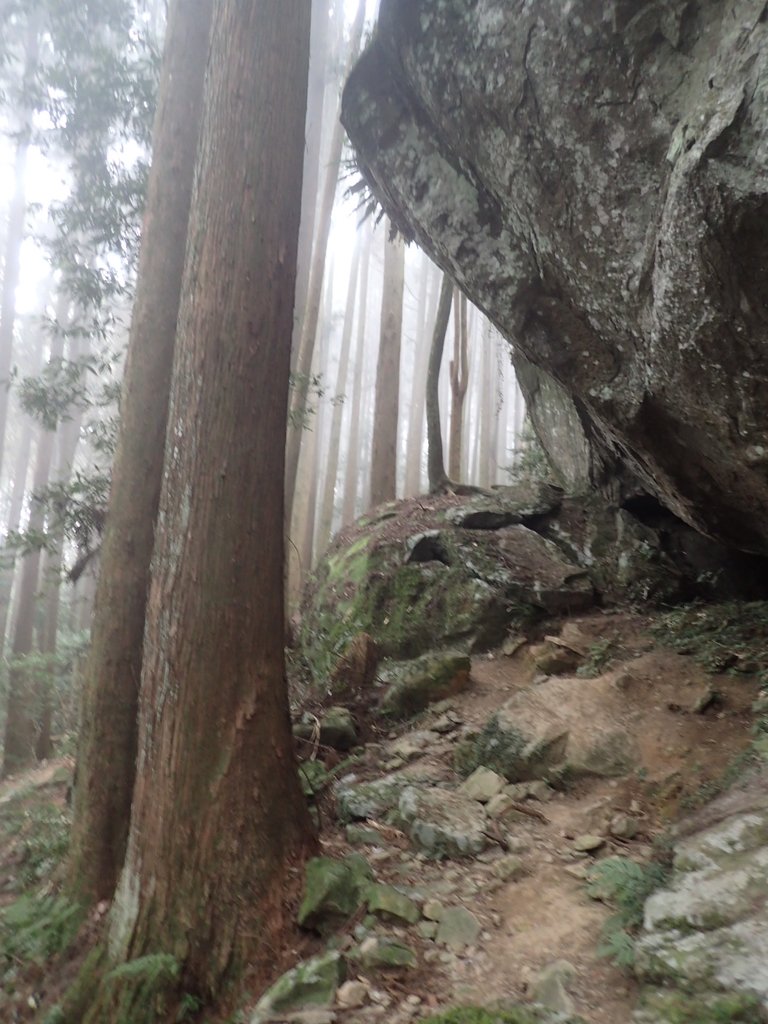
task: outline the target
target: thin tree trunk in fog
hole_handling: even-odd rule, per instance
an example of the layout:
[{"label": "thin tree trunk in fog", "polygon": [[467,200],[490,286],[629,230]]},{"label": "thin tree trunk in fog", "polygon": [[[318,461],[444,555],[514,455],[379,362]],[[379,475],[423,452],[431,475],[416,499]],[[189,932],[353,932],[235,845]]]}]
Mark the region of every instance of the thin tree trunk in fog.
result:
[{"label": "thin tree trunk in fog", "polygon": [[[19,282],[21,253],[26,212],[26,181],[27,161],[32,125],[32,110],[27,108],[20,111],[14,166],[14,190],[9,204],[4,256],[2,288],[0,292],[0,473],[3,465],[10,392],[10,377],[13,355],[16,290]],[[39,54],[38,15],[32,13],[27,31],[25,62],[22,90],[25,95],[31,87],[37,71]]]},{"label": "thin tree trunk in fog", "polygon": [[[424,253],[419,295],[420,315],[419,328],[417,336],[406,448],[406,463],[405,496],[412,496],[421,492],[422,456],[425,422],[426,379],[430,351],[429,334],[434,324],[440,287],[438,274],[431,274],[433,265]],[[434,278],[429,289],[430,277]]]},{"label": "thin tree trunk in fog", "polygon": [[[317,334],[330,231],[340,169],[344,138],[344,130],[339,119],[340,100],[338,102],[317,223],[316,238],[313,245],[307,297],[295,367],[296,378],[291,395],[289,426],[286,447],[286,509],[290,525],[295,492],[299,457],[302,440],[302,424],[305,416],[313,354]],[[360,0],[357,15],[353,25],[344,75],[344,81],[359,53],[365,14],[365,0]]]},{"label": "thin tree trunk in fog", "polygon": [[[44,597],[44,618],[39,640],[39,650],[44,655],[48,655],[52,662],[56,653],[61,593],[64,533],[60,526],[49,539],[49,551],[46,557],[43,575]],[[70,481],[83,418],[82,408],[77,408],[70,419],[61,424],[58,434],[58,455],[55,479],[57,484],[66,486]],[[37,739],[36,754],[38,760],[49,758],[53,754],[52,737],[53,694],[49,684],[43,683],[40,695],[40,727]],[[70,360],[75,361],[81,356],[79,339],[75,338],[71,343]]]},{"label": "thin tree trunk in fog", "polygon": [[448,481],[444,463],[439,398],[439,381],[445,338],[450,317],[453,292],[453,281],[444,273],[442,281],[440,295],[431,344],[427,378],[426,403],[429,491],[433,493],[445,487]]},{"label": "thin tree trunk in fog", "polygon": [[449,443],[449,461],[448,474],[451,480],[457,481],[461,479],[461,464],[464,403],[468,382],[467,321],[467,305],[466,296],[455,288],[454,297],[454,351],[450,366],[451,407]]},{"label": "thin tree trunk in fog", "polygon": [[396,490],[400,357],[402,330],[404,280],[404,243],[399,236],[391,239],[388,235],[385,246],[384,273],[378,363],[377,370],[371,465],[371,506],[375,507],[396,497]]},{"label": "thin tree trunk in fog", "polygon": [[[306,465],[306,478],[307,498],[304,513],[304,529],[302,547],[307,573],[313,567],[316,550],[316,531],[321,477],[323,473],[323,462],[326,450],[326,423],[330,396],[326,393],[318,397],[311,448],[312,454]],[[326,390],[328,386],[327,377],[328,356],[333,332],[333,300],[335,276],[333,262],[329,271],[325,294],[324,307],[319,332],[318,345],[315,353],[316,361],[313,365],[313,372],[322,376]]]},{"label": "thin tree trunk in fog", "polygon": [[[19,530],[31,457],[33,430],[32,421],[25,415],[23,423],[21,437],[17,451],[7,526],[6,537]],[[2,566],[0,570],[0,658],[4,657],[9,612],[15,569],[17,562],[15,552],[9,551],[2,554]]]},{"label": "thin tree trunk in fog", "polygon": [[479,390],[480,397],[478,435],[479,442],[478,455],[478,482],[481,487],[488,488],[493,481],[495,454],[492,441],[496,433],[495,426],[497,418],[492,369],[493,351],[490,323],[486,318],[483,323],[481,343],[482,353],[482,371]]},{"label": "thin tree trunk in fog", "polygon": [[147,593],[163,467],[170,384],[190,202],[198,139],[213,0],[201,0],[194,4],[176,1],[170,11],[153,137],[154,142],[137,285],[121,404],[121,428],[115,459],[90,650],[83,678],[83,705],[69,874],[71,887],[88,899],[111,898],[124,857],[135,769],[138,698]]},{"label": "thin tree trunk in fog", "polygon": [[317,204],[323,120],[324,99],[327,91],[329,55],[328,51],[329,5],[328,0],[312,0],[310,56],[307,113],[305,127],[305,148],[300,227],[299,236],[291,369],[295,371],[306,307]]},{"label": "thin tree trunk in fog", "polygon": [[[342,402],[338,400],[333,408],[322,510],[320,519],[317,549],[318,553],[322,552],[330,540],[333,520],[338,470],[342,420],[344,409]],[[350,352],[361,251],[363,240],[359,232],[356,239],[347,292],[336,386],[336,397],[346,396],[348,389]]]},{"label": "thin tree trunk in fog", "polygon": [[[309,416],[309,407],[304,411],[307,421],[303,431],[303,440],[300,451],[294,503],[291,516],[287,565],[286,611],[290,613],[298,604],[303,584],[312,566],[314,543],[319,464],[322,449],[320,444],[324,409],[322,398],[317,395],[315,411]],[[322,370],[326,339],[331,324],[334,274],[332,263],[326,281],[323,311],[319,325],[319,344],[314,348],[311,376],[318,377]]]},{"label": "thin tree trunk in fog", "polygon": [[[19,593],[16,605],[12,644],[12,662],[9,674],[9,687],[2,774],[6,775],[29,765],[35,761],[38,735],[38,713],[36,695],[26,670],[18,661],[32,652],[36,600],[40,570],[41,550],[36,549],[24,556],[20,564]],[[33,534],[41,534],[45,525],[44,506],[35,498],[44,492],[49,482],[56,432],[40,426],[37,432],[31,508],[27,530]],[[53,335],[50,357],[51,364],[61,360],[64,349],[64,333],[60,330]],[[60,296],[56,318],[59,325],[64,322],[67,301]]]},{"label": "thin tree trunk in fog", "polygon": [[353,390],[349,421],[349,431],[347,455],[344,480],[344,495],[341,521],[344,526],[355,519],[357,495],[359,490],[361,422],[361,401],[364,373],[365,344],[367,329],[368,287],[372,245],[372,233],[369,227],[361,229],[366,232],[360,277],[356,350],[354,362],[352,384]]}]

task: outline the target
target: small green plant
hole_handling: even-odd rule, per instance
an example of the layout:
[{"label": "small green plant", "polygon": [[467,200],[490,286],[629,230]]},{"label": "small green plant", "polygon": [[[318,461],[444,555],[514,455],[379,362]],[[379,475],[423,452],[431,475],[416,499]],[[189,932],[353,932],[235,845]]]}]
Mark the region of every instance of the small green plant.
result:
[{"label": "small green plant", "polygon": [[[505,1009],[499,1009],[475,1007],[460,1007],[448,1010],[444,1013],[426,1018],[422,1018],[421,1024],[542,1024],[547,1020],[551,1020],[551,1015],[546,1011],[532,1007],[517,1007]],[[572,1018],[572,1024],[577,1024],[576,1020]],[[562,1024],[568,1024],[567,1020]]]},{"label": "small green plant", "polygon": [[151,954],[127,962],[109,971],[104,977],[105,990],[109,992],[110,1005],[114,1007],[113,1018],[116,1024],[129,1024],[138,1019],[150,1019],[151,1012],[160,1020],[167,1011],[167,999],[173,992],[178,981],[180,967],[176,958],[168,954]]},{"label": "small green plant", "polygon": [[197,1014],[203,1008],[203,1003],[201,999],[189,993],[185,993],[182,997],[180,1003],[176,1016],[176,1020],[177,1024],[187,1020]]},{"label": "small green plant", "polygon": [[670,871],[669,867],[656,861],[643,865],[624,857],[610,857],[600,862],[591,869],[587,887],[589,895],[613,907],[615,911],[604,925],[601,943],[597,951],[624,969],[634,966],[634,936],[642,924],[645,903],[649,896],[667,881]]},{"label": "small green plant", "polygon": [[24,811],[21,827],[18,832],[22,835],[18,876],[21,887],[26,889],[47,877],[64,858],[68,850],[71,818],[68,808],[60,808],[52,804],[43,804]]},{"label": "small green plant", "polygon": [[677,608],[663,615],[652,630],[660,642],[682,654],[690,655],[710,673],[729,671],[756,674],[768,684],[768,601],[745,602],[733,601],[725,603],[709,605],[693,604]]},{"label": "small green plant", "polygon": [[30,962],[41,963],[67,948],[75,937],[83,919],[83,910],[81,906],[62,897],[30,895],[25,895],[2,910],[0,914],[0,953],[17,962],[25,963]]},{"label": "small green plant", "polygon": [[752,767],[759,763],[759,756],[753,744],[748,748],[733,756],[720,774],[713,778],[702,782],[693,792],[685,795],[680,802],[680,807],[683,812],[690,813],[709,803],[727,790]]},{"label": "small green plant", "polygon": [[611,638],[606,638],[592,644],[584,661],[577,670],[577,676],[584,678],[595,678],[603,673],[610,663],[615,652],[615,641]]},{"label": "small green plant", "polygon": [[650,994],[644,1006],[668,1024],[755,1024],[766,1019],[759,999],[755,995],[744,993],[720,994],[711,993],[691,995],[676,991],[663,991]]}]

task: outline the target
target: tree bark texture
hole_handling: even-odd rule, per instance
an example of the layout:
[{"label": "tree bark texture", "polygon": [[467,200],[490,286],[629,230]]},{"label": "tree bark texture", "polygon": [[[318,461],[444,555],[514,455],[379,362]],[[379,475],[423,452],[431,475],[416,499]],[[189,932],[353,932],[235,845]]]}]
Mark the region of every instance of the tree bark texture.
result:
[{"label": "tree bark texture", "polygon": [[258,979],[268,979],[292,919],[286,905],[298,887],[295,869],[313,840],[295,765],[284,675],[283,638],[283,494],[284,450],[303,152],[310,12],[307,0],[217,0],[183,284],[142,676],[137,772],[126,861],[116,895],[110,937],[111,956],[123,961],[161,950],[178,958],[181,989],[206,999],[214,997],[225,980],[248,965]]},{"label": "tree bark texture", "polygon": [[125,852],[136,759],[136,727],[147,592],[162,474],[171,372],[192,186],[202,107],[203,80],[208,48],[213,0],[186,3],[176,0],[170,14],[155,124],[153,150],[136,295],[123,387],[120,435],[113,470],[107,525],[102,548],[90,650],[83,678],[83,703],[70,866],[70,885],[89,899],[109,898],[113,894]]},{"label": "tree bark texture", "polygon": [[428,480],[430,492],[438,491],[446,485],[447,479],[444,462],[439,401],[439,381],[446,333],[450,317],[453,292],[453,283],[447,274],[444,274],[442,282],[432,340],[427,376],[426,407],[428,459]]},{"label": "tree bark texture", "polygon": [[402,332],[404,277],[404,244],[402,238],[387,238],[385,246],[384,271],[379,350],[377,369],[371,464],[371,507],[396,498],[397,485],[397,450],[399,402],[400,355]]}]

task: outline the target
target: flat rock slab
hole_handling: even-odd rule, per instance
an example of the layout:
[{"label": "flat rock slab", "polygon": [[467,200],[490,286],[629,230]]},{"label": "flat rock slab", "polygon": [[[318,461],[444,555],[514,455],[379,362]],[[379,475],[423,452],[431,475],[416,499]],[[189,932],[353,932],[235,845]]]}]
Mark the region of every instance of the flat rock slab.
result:
[{"label": "flat rock slab", "polygon": [[422,852],[437,859],[473,856],[482,852],[486,847],[488,840],[485,834],[487,819],[481,805],[476,801],[452,791],[435,788],[411,787],[402,791],[398,807],[398,814],[414,845]]},{"label": "flat rock slab", "polygon": [[678,844],[675,853],[675,872],[670,886],[653,894],[646,903],[643,932],[637,944],[637,974],[650,984],[664,977],[667,986],[697,993],[730,994],[754,1000],[768,1012],[768,810],[733,815]]}]

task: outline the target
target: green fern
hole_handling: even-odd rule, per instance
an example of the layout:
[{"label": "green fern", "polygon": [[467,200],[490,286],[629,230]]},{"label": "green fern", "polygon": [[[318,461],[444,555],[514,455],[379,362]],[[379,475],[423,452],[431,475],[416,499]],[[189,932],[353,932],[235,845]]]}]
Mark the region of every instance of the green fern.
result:
[{"label": "green fern", "polygon": [[591,868],[587,886],[588,895],[613,907],[615,911],[603,925],[602,940],[598,950],[600,955],[608,957],[619,967],[632,968],[635,958],[633,936],[642,925],[645,902],[654,891],[664,885],[669,876],[669,868],[657,862],[642,865],[623,857],[609,857]]}]

